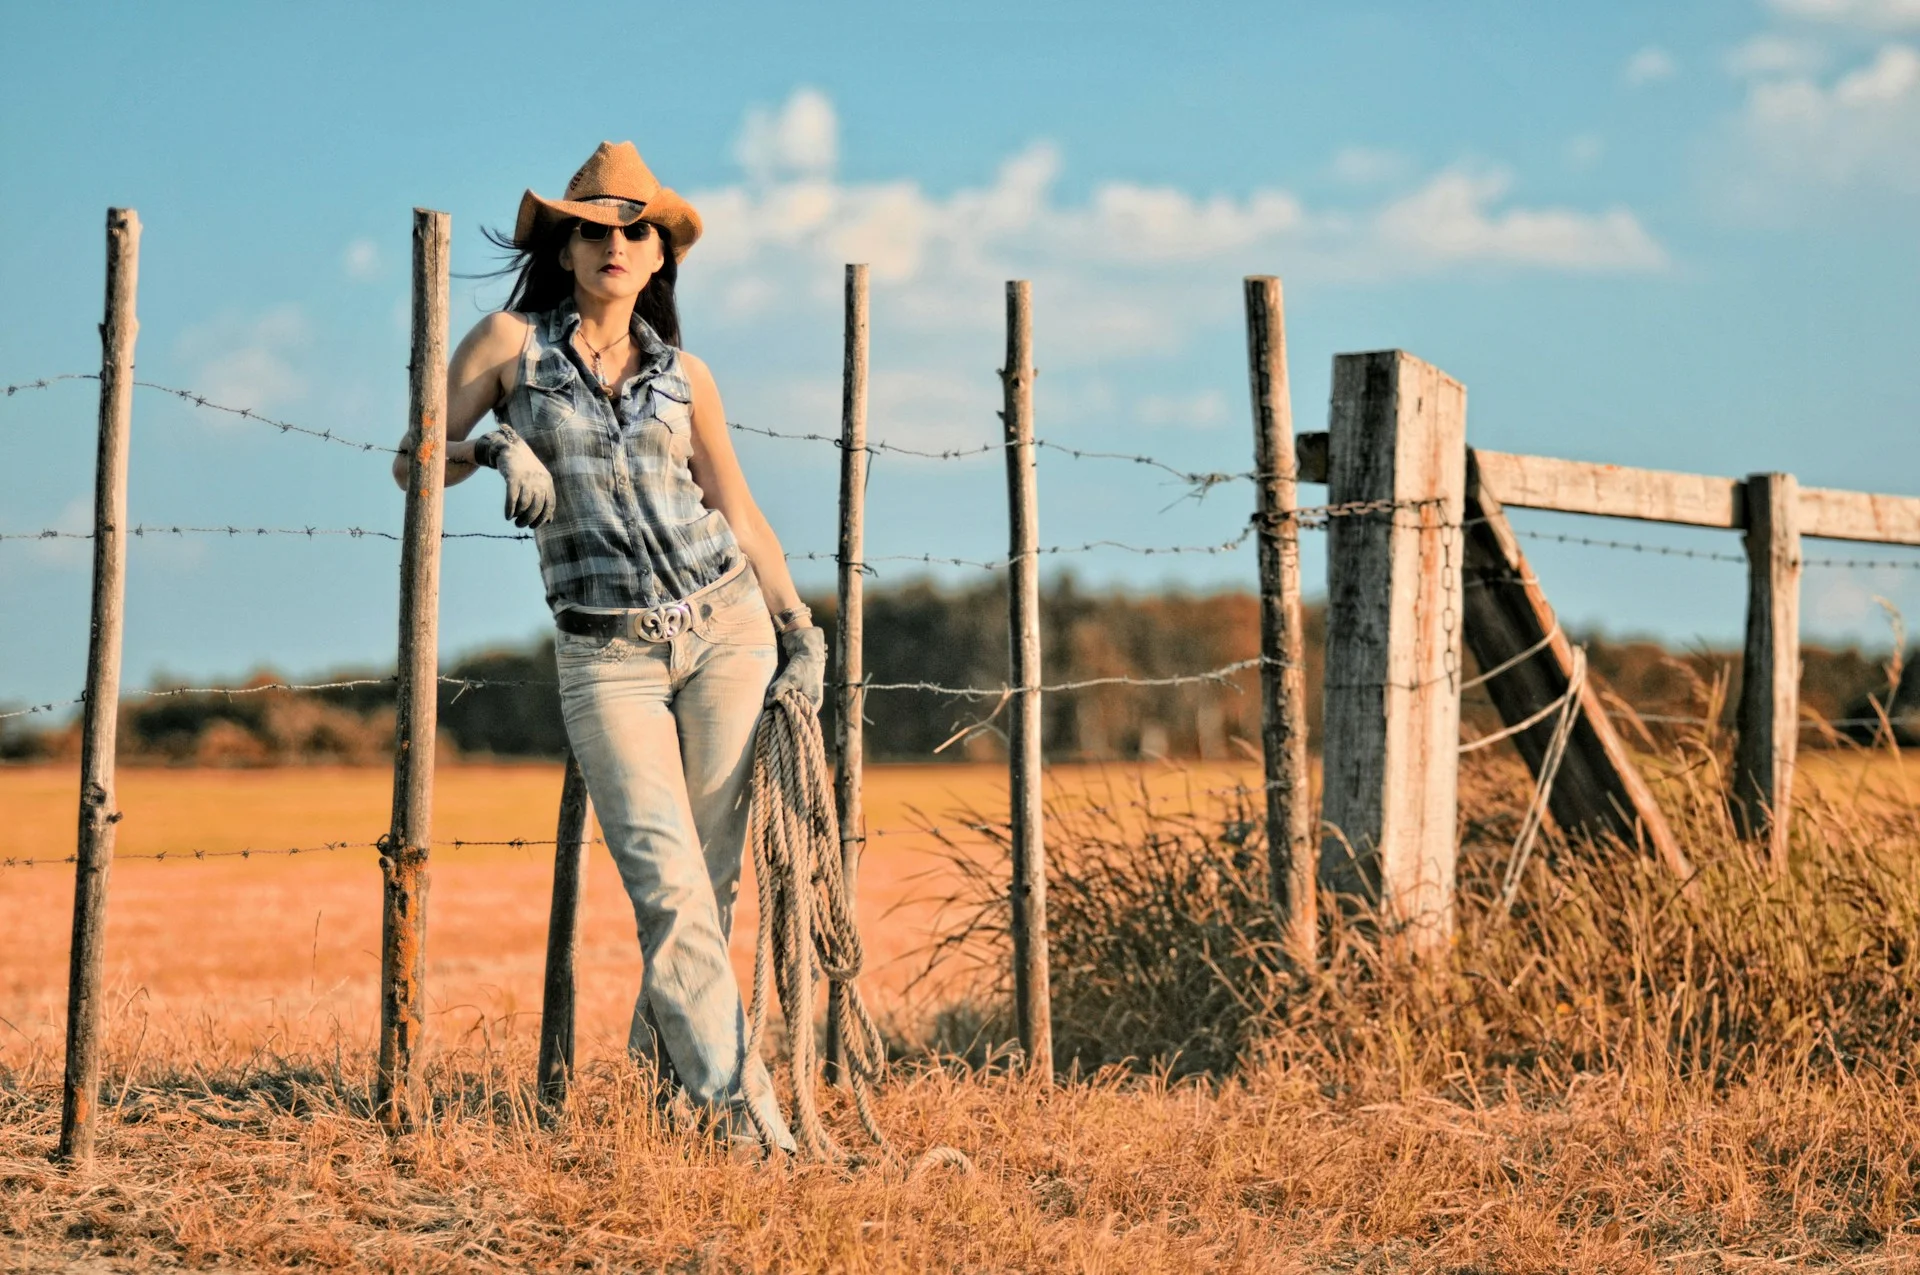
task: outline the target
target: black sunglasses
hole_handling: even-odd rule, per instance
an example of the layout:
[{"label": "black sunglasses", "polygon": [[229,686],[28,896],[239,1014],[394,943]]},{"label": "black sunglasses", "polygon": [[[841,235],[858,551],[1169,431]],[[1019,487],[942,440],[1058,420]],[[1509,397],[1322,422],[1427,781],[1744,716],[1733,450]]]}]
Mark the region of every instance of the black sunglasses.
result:
[{"label": "black sunglasses", "polygon": [[[575,229],[584,242],[601,242],[608,239],[615,227],[601,223],[582,221],[576,223]],[[619,227],[629,242],[639,242],[648,239],[654,230],[651,224],[644,221],[636,221]]]}]

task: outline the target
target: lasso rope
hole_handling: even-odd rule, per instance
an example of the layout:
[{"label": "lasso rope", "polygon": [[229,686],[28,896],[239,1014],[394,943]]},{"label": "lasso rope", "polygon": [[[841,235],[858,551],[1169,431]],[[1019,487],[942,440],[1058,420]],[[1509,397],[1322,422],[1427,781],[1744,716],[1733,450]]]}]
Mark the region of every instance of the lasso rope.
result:
[{"label": "lasso rope", "polygon": [[[842,862],[839,829],[818,715],[809,701],[796,690],[779,695],[763,712],[755,736],[749,833],[758,884],[759,916],[747,1058],[758,1056],[775,990],[790,1036],[794,1134],[802,1156],[818,1162],[852,1164],[825,1127],[817,1105],[813,1018],[815,965],[839,994],[831,998],[844,1066],[861,1127],[877,1149],[882,1163],[897,1169],[905,1163],[878,1125],[871,1094],[886,1068],[885,1042],[855,985],[865,960]],[[971,1172],[971,1162],[955,1148],[936,1147],[918,1157],[907,1171],[909,1180],[938,1163]],[[775,1140],[753,1104],[747,1104],[762,1139],[771,1147]]]}]

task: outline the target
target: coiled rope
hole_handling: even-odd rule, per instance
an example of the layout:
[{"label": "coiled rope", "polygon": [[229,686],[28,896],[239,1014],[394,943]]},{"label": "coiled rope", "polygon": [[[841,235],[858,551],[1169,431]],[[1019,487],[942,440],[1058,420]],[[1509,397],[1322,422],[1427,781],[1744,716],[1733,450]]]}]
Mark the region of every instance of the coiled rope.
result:
[{"label": "coiled rope", "polygon": [[[814,981],[822,973],[839,994],[831,998],[847,1079],[861,1126],[886,1167],[905,1170],[909,1181],[936,1164],[971,1172],[971,1161],[952,1147],[934,1147],[907,1165],[878,1125],[871,1096],[887,1065],[885,1042],[855,983],[865,960],[841,857],[839,830],[818,714],[804,694],[787,690],[764,709],[755,736],[749,833],[758,884],[759,914],[747,1058],[758,1056],[774,991],[790,1036],[794,1135],[802,1157],[818,1162],[853,1165],[861,1162],[841,1150],[824,1124],[817,1105],[814,1036]],[[771,1147],[776,1141],[752,1104],[747,1104],[762,1140]]]}]

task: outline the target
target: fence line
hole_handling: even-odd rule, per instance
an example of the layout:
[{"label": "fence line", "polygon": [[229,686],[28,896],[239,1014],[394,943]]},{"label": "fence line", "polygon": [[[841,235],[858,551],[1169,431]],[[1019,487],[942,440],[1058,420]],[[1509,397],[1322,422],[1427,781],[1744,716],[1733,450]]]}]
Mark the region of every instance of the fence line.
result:
[{"label": "fence line", "polygon": [[[1749,559],[1744,555],[1681,548],[1607,538],[1598,538],[1516,529],[1514,534],[1525,539],[1613,549],[1656,555],[1699,559],[1747,565]],[[1907,559],[1879,559],[1816,557],[1804,557],[1800,559],[1801,566],[1843,569],[1886,569],[1920,570],[1920,557]]]},{"label": "fence line", "polygon": [[[357,527],[290,527],[202,526],[140,524],[128,529],[134,537],[207,535],[234,538],[268,536],[366,538],[398,542],[400,535],[380,529]],[[1252,526],[1233,538],[1219,543],[1152,546],[1103,539],[1072,545],[1043,546],[1034,552],[1043,555],[1073,554],[1109,549],[1147,556],[1228,553],[1247,545],[1257,528]],[[1744,555],[1619,540],[1515,529],[1519,538],[1745,565]],[[1008,558],[980,560],[929,554],[868,555],[856,567],[871,574],[871,563],[912,562],[999,570],[1011,564]],[[1920,570],[1920,558],[1902,559],[1811,557],[1800,559],[1805,567],[1859,570]],[[1365,509],[1311,505],[1296,511],[1301,530],[1324,530],[1328,519],[1380,511],[1370,501]],[[0,532],[0,542],[66,539],[91,541],[93,533],[47,528],[18,532]],[[442,532],[441,539],[528,542],[536,538],[529,532]],[[828,551],[786,552],[789,560],[838,561],[838,554]],[[1473,526],[1480,520],[1468,519],[1458,524],[1434,524],[1438,526]],[[1401,502],[1392,508],[1412,508],[1417,502]]]},{"label": "fence line", "polygon": [[[228,697],[275,692],[304,693],[351,689],[373,686],[396,685],[397,677],[389,675],[384,677],[352,679],[318,683],[272,682],[239,687],[173,687],[143,690],[125,690],[120,693],[124,698],[157,699],[194,695],[219,695]],[[495,679],[439,675],[438,685],[460,687],[459,695],[478,689],[541,687],[555,687],[559,684],[553,679]],[[1,713],[0,720],[21,717],[83,705],[87,700],[82,696],[70,700],[45,703]]]},{"label": "fence line", "polygon": [[[1546,532],[1512,532],[1520,538],[1749,565],[1748,693],[1764,681],[1787,716],[1740,713],[1741,759],[1772,749],[1776,780],[1757,790],[1768,812],[1789,803],[1800,566],[1920,569],[1920,560],[1800,559],[1800,536],[1920,544],[1920,500],[1797,488],[1789,474],[1720,480],[1469,451],[1465,442],[1465,389],[1439,369],[1399,351],[1336,358],[1331,428],[1314,447],[1286,432],[1284,457],[1258,448],[1252,471],[1198,472],[1149,455],[1071,447],[1034,436],[1029,284],[1008,284],[1004,439],[938,451],[867,439],[862,428],[834,437],[725,422],[736,432],[836,445],[850,461],[886,454],[949,462],[1000,453],[1008,466],[1009,555],[994,562],[899,553],[868,558],[846,534],[849,500],[843,488],[841,551],[786,555],[841,563],[842,612],[861,574],[888,560],[1009,570],[1010,686],[949,686],[933,681],[876,682],[851,670],[833,683],[855,705],[870,691],[913,691],[995,702],[984,718],[947,740],[951,745],[1011,708],[1007,821],[852,831],[846,850],[872,836],[1002,833],[1013,862],[1009,927],[1015,943],[1015,1015],[1029,1068],[1050,1077],[1040,696],[1108,687],[1236,686],[1233,675],[1262,669],[1266,711],[1299,713],[1304,698],[1276,689],[1272,670],[1300,671],[1300,658],[1277,658],[1263,629],[1262,655],[1203,671],[1158,677],[1121,674],[1045,684],[1040,669],[1038,558],[1109,550],[1146,555],[1231,553],[1260,536],[1263,606],[1277,598],[1298,608],[1297,531],[1332,529],[1324,825],[1349,858],[1320,854],[1333,888],[1369,897],[1419,951],[1443,951],[1451,921],[1458,755],[1518,737],[1559,714],[1548,767],[1535,766],[1535,796],[1508,881],[1520,870],[1576,724],[1606,730],[1609,713],[1586,691],[1578,647],[1567,686],[1549,702],[1526,687],[1494,698],[1506,728],[1460,744],[1459,622],[1465,585],[1525,584],[1530,611],[1546,605],[1493,497],[1509,493],[1513,505],[1747,530],[1748,554],[1739,555]],[[124,364],[4,387],[8,396],[74,379],[102,383],[102,457],[107,455],[109,389],[123,429],[135,385],[293,435],[411,460],[406,535],[358,527],[134,526],[133,535],[367,537],[401,542],[401,641],[395,676],[127,692],[129,700],[395,688],[398,742],[392,826],[379,840],[265,850],[161,852],[124,857],[158,862],[267,857],[377,848],[385,882],[378,1115],[393,1130],[412,1113],[424,995],[424,872],[430,846],[555,846],[564,858],[586,809],[571,765],[558,840],[433,841],[429,824],[437,688],[554,687],[554,680],[443,677],[435,660],[441,544],[450,539],[531,540],[525,533],[443,532],[442,503],[447,218],[416,208],[409,443],[395,449],[219,403],[196,391],[132,379],[130,336]],[[1225,543],[1155,546],[1108,540],[1039,546],[1036,454],[1042,448],[1074,460],[1128,462],[1171,476],[1196,500],[1230,481],[1259,482],[1261,512]],[[112,859],[112,724],[119,695],[117,603],[103,606],[102,580],[115,589],[125,510],[110,518],[99,503],[94,532],[0,532],[0,540],[90,538],[96,547],[94,626],[113,669],[93,654],[86,696],[0,714],[0,720],[87,705],[87,756],[106,758],[105,780],[82,783],[82,814],[102,813],[103,833],[67,858],[6,857],[0,867],[70,862],[104,907],[105,863]],[[1255,428],[1287,406],[1277,307],[1255,360]],[[1489,670],[1466,687],[1518,669],[1557,637],[1474,648]],[[92,1053],[69,1038],[68,1113],[90,1109]],[[1264,731],[1267,805],[1302,814],[1306,785],[1275,780],[1272,736]],[[77,938],[70,995],[97,1022],[98,950],[83,961]],[[1462,577],[1465,551],[1484,537],[1502,541],[1490,553],[1513,570]],[[1300,508],[1269,496],[1301,480],[1327,483],[1330,503]],[[1267,571],[1267,553],[1284,539],[1296,556],[1292,579]],[[1801,728],[1880,727],[1882,719],[1838,719]],[[1453,534],[1486,522],[1497,525],[1468,539]],[[1696,720],[1624,713],[1646,723]],[[1490,516],[1463,520],[1457,511],[1476,507]],[[558,862],[554,918],[563,913]],[[1577,757],[1562,790],[1581,778]],[[1754,503],[1771,490],[1779,509]],[[842,765],[861,766],[857,745]],[[1756,633],[1772,645],[1755,656]]]},{"label": "fence line", "polygon": [[[127,530],[134,537],[159,536],[225,536],[229,538],[285,536],[311,538],[336,537],[351,539],[377,539],[398,543],[402,536],[383,530],[358,527],[267,527],[156,525],[141,524]],[[65,539],[92,540],[94,534],[48,528],[27,532],[0,532],[0,541]],[[527,533],[442,532],[442,540],[476,540],[531,541],[534,537]]]},{"label": "fence line", "polygon": [[[247,419],[281,432],[301,435],[370,453],[405,454],[403,448],[386,446],[341,435],[330,429],[317,429],[268,416],[258,410],[219,403],[203,392],[146,381],[134,381],[134,386],[163,393],[199,407]],[[1149,455],[1079,448],[1035,438],[1032,445],[1080,459],[1111,459],[1157,468],[1191,486],[1205,490],[1222,483],[1255,479],[1253,471],[1233,472],[1191,471]],[[925,459],[949,461],[990,454],[1005,448],[1006,443],[996,442],[946,449],[922,449],[880,440],[868,440],[861,449],[870,454],[890,453]],[[817,442],[844,448],[843,439],[823,433],[781,430],[729,421],[729,429],[776,439]],[[57,383],[74,380],[99,380],[98,373],[65,373],[4,386],[7,398],[26,390],[46,389]]]},{"label": "fence line", "polygon": [[[137,853],[116,853],[114,862],[139,861],[174,863],[237,859],[245,860],[320,854],[357,849],[386,850],[388,842],[384,839],[369,841],[333,841],[311,846],[263,849],[209,850],[199,849]],[[430,843],[433,847],[458,849],[484,847],[516,848],[561,845],[552,838],[470,839],[436,839]],[[8,868],[77,863],[77,854],[62,856],[0,856],[0,868]],[[588,844],[605,845],[603,838],[585,838]]]}]

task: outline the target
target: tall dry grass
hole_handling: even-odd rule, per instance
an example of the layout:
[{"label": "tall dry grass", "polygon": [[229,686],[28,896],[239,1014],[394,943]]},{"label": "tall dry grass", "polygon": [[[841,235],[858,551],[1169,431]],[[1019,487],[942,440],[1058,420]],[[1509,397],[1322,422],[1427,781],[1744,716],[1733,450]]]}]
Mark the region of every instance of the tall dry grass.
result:
[{"label": "tall dry grass", "polygon": [[880,1118],[907,1149],[946,1142],[972,1155],[976,1173],[918,1178],[739,1162],[661,1124],[626,1064],[590,1066],[565,1119],[545,1120],[530,1100],[531,1042],[508,1023],[486,1024],[434,1056],[434,1111],[416,1132],[389,1140],[368,1120],[366,1042],[296,1024],[244,1049],[223,1040],[217,1020],[115,1034],[102,1160],[93,1170],[65,1171],[44,1159],[58,1120],[55,1061],[43,1055],[0,1079],[0,1262],[31,1270],[83,1259],[102,1271],[156,1266],[373,1269],[800,1270],[1661,1271],[1920,1269],[1920,1058],[1910,961],[1920,934],[1920,824],[1910,806],[1813,793],[1794,817],[1794,872],[1773,881],[1733,835],[1720,802],[1716,750],[1709,741],[1668,761],[1660,789],[1699,873],[1688,889],[1620,848],[1553,842],[1529,867],[1510,915],[1497,890],[1525,786],[1515,764],[1477,763],[1465,776],[1459,937],[1446,960],[1421,968],[1394,961],[1369,929],[1326,907],[1327,967],[1303,978],[1284,967],[1266,906],[1259,819],[1233,792],[1174,800],[1124,785],[1056,803],[1049,825],[1056,1032],[1069,1075],[1050,1089],[1007,1069],[993,969],[1002,883],[976,845],[960,844],[948,948],[980,975],[971,1000],[923,1031],[881,1097]]},{"label": "tall dry grass", "polygon": [[[1348,900],[1320,899],[1323,966],[1305,977],[1288,968],[1268,900],[1263,823],[1247,792],[1226,792],[1172,804],[1118,780],[1099,793],[1056,801],[1047,810],[1051,971],[1057,1056],[1088,1071],[1119,1062],[1181,1075],[1226,1073],[1277,1051],[1332,1066],[1422,1063],[1417,1073],[1429,1079],[1466,1058],[1481,1067],[1557,1076],[1658,1066],[1724,1083],[1779,1066],[1843,1075],[1868,1067],[1907,1081],[1920,1073],[1920,1005],[1912,962],[1920,945],[1920,806],[1821,790],[1803,795],[1792,821],[1791,872],[1776,879],[1731,826],[1719,750],[1697,740],[1662,766],[1664,806],[1697,871],[1685,882],[1625,846],[1554,839],[1528,860],[1510,910],[1500,889],[1530,781],[1517,759],[1470,759],[1464,770],[1456,935],[1447,961],[1410,966]],[[957,889],[933,954],[961,953],[976,972],[968,1006],[1007,1002],[1004,886],[995,865],[948,836]],[[1007,1034],[1003,1020],[954,1014],[939,1043],[984,1059]],[[967,821],[997,836],[1001,827],[972,813]]]}]

